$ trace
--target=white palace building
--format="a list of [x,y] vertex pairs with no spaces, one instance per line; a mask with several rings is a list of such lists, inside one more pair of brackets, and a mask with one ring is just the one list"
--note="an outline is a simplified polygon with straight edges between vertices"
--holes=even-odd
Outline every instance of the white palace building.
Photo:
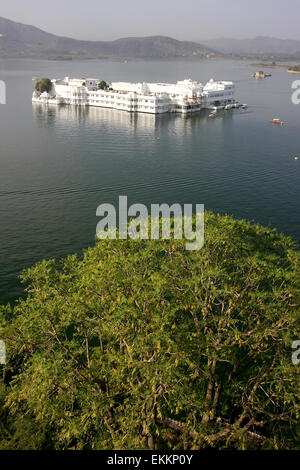
[[66,77],[62,80],[58,79],[52,79],[52,89],[50,93],[33,91],[32,101],[41,103],[68,104],[79,106],[90,106],[110,108],[132,112],[138,112],[154,114],[171,112],[184,113],[190,113],[199,111],[203,109],[220,109],[235,104],[234,95],[235,87],[232,81],[216,81],[212,79],[205,85],[190,79],[179,81],[175,84],[163,83],[145,83],[112,82],[106,90],[98,89],[99,79],[79,79]]

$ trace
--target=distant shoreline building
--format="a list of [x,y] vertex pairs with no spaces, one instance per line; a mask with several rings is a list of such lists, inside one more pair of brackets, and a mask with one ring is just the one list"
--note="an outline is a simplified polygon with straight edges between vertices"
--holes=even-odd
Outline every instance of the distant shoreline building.
[[52,89],[50,93],[33,91],[32,102],[52,104],[67,104],[79,106],[90,106],[110,108],[132,112],[137,112],[155,114],[173,112],[186,114],[199,111],[203,109],[220,109],[235,102],[234,97],[235,87],[232,81],[216,81],[212,79],[205,85],[190,79],[179,81],[175,84],[163,83],[148,83],[112,82],[107,90],[99,89],[99,79],[80,79],[66,77],[62,80],[58,79],[52,79]]
[[262,79],[267,78],[272,76],[271,74],[267,73],[266,73],[263,71],[256,71],[258,72],[254,72],[252,76],[257,79]]

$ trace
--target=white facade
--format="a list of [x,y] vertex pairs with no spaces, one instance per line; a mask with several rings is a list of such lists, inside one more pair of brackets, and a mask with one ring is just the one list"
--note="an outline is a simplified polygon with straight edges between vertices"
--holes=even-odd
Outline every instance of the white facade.
[[70,104],[80,106],[91,106],[112,108],[132,112],[141,112],[154,114],[170,112],[189,113],[216,106],[223,106],[234,101],[234,82],[215,81],[211,80],[204,86],[200,83],[187,79],[174,84],[162,83],[139,83],[113,82],[108,90],[98,90],[99,79],[84,78],[80,79],[67,77],[62,80],[52,80],[53,88],[50,94],[35,91],[32,98],[33,102],[64,104]]
[[234,101],[234,96],[235,88],[233,82],[227,81],[219,81],[215,82],[212,78],[204,87],[203,90],[206,102],[210,104],[210,105],[217,102],[228,104]]

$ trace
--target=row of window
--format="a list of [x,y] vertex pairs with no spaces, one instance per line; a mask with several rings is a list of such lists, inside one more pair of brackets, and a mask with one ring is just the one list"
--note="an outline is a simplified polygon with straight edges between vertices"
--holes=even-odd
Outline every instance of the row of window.
[[[108,100],[110,99],[128,101],[140,101],[142,100],[138,100],[138,98],[133,98],[125,96],[117,95],[107,95],[89,94],[89,97],[92,98],[103,99]],[[154,99],[152,100],[143,99],[144,102],[154,102]]]
[[207,97],[210,98],[216,98],[228,96],[233,96],[233,92],[221,92],[223,93],[208,94]]
[[[160,105],[156,106],[137,104],[133,105],[129,103],[119,103],[108,101],[107,101],[103,103],[98,100],[90,100],[89,103],[91,105],[96,105],[106,107],[110,107],[114,108],[117,106],[125,109],[126,110],[141,110],[154,111],[158,109],[161,111],[163,110],[167,110],[169,108],[164,105]],[[75,103],[78,103],[78,100],[75,100]]]
[[104,101],[111,104],[117,102],[123,101],[124,103],[129,104],[133,102],[137,102],[140,105],[148,105],[149,102],[153,107],[155,105],[164,106],[169,103],[164,100],[161,103],[154,100],[136,99],[134,100],[126,98],[120,97],[113,97],[109,98],[108,96],[96,95],[89,95],[90,100],[95,103],[98,102],[102,102]]

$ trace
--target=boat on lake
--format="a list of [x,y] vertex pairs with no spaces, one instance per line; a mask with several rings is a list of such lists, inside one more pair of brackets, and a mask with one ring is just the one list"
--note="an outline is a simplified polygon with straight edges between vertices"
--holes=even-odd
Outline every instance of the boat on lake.
[[274,119],[270,120],[270,123],[279,125],[283,125],[283,122],[278,118],[272,118]]

